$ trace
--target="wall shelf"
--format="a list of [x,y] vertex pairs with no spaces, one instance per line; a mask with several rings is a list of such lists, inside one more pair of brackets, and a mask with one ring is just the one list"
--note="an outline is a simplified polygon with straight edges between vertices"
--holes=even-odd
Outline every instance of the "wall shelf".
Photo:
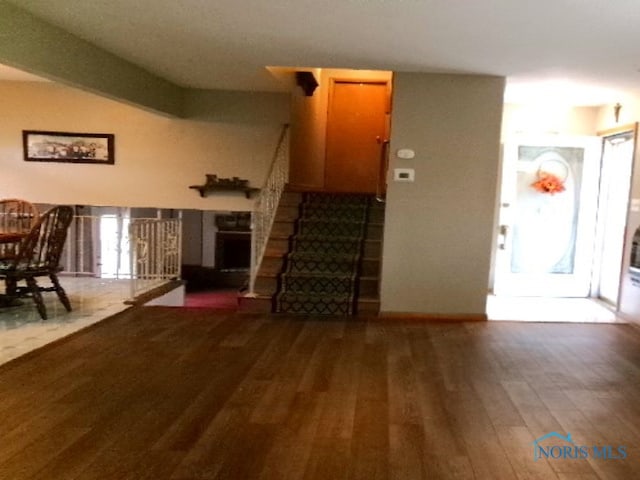
[[207,174],[205,184],[201,185],[193,185],[188,188],[194,189],[199,191],[201,197],[205,197],[212,193],[219,192],[225,192],[238,191],[243,192],[246,198],[249,199],[254,193],[259,191],[261,189],[250,187],[247,180],[236,177],[230,178],[218,178],[217,175],[211,174]]

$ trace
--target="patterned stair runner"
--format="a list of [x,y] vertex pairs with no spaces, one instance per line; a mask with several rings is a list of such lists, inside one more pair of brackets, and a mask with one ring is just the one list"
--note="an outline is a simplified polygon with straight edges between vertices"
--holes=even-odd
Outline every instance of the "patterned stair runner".
[[290,238],[290,246],[279,281],[278,291],[274,298],[274,312],[319,315],[351,315],[356,313],[358,280],[362,250],[366,229],[370,197],[365,195],[305,193],[300,208],[300,214],[296,224],[296,233]]

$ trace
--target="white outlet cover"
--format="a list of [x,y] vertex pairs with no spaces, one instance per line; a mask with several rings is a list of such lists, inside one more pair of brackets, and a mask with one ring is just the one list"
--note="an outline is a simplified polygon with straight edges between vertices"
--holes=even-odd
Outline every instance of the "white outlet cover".
[[410,149],[402,148],[404,149],[399,149],[396,153],[396,157],[403,159],[413,159],[415,156],[415,151],[411,149]]

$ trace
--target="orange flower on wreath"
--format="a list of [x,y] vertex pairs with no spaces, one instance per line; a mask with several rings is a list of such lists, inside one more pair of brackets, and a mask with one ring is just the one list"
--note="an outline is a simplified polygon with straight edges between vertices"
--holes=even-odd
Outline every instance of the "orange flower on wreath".
[[546,172],[540,172],[538,175],[538,180],[530,185],[538,191],[542,193],[546,193],[553,194],[561,192],[565,190],[564,180],[553,174]]

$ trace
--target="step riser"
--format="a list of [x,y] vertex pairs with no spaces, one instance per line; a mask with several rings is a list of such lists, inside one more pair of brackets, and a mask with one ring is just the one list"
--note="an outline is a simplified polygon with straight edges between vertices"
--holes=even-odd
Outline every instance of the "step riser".
[[278,285],[277,277],[271,276],[257,276],[255,284],[255,290],[257,294],[264,295],[272,295],[276,293]]
[[295,226],[294,222],[290,222],[286,221],[282,222],[278,221],[274,221],[271,234],[278,236],[289,236],[293,234]]
[[259,275],[272,274],[276,274],[282,271],[283,263],[283,257],[277,257],[265,256],[263,259],[262,264],[260,268]]
[[271,298],[260,298],[240,297],[239,300],[238,311],[245,313],[270,313],[272,310],[272,302]]
[[283,205],[279,206],[276,214],[275,221],[285,221],[294,222],[298,218],[299,214],[299,207],[296,205]]
[[276,256],[276,255],[280,256],[285,254],[288,250],[288,245],[289,243],[288,238],[273,238],[273,237],[269,239],[265,252],[265,255],[272,256]]
[[369,259],[365,258],[362,262],[361,269],[361,276],[378,276],[380,272],[380,262],[377,258]]
[[357,314],[360,316],[377,316],[380,311],[380,305],[379,301],[358,301],[358,309]]
[[366,237],[369,240],[381,240],[383,237],[383,225],[379,224],[372,224],[370,223],[367,228]]
[[293,205],[297,207],[302,201],[302,194],[297,192],[292,192],[286,191],[282,193],[279,206],[286,205]]
[[384,211],[371,211],[370,210],[368,220],[369,218],[369,222],[383,224],[385,219],[385,216]]
[[380,258],[382,253],[382,245],[380,241],[366,240],[364,245],[363,254],[364,257],[373,258]]

